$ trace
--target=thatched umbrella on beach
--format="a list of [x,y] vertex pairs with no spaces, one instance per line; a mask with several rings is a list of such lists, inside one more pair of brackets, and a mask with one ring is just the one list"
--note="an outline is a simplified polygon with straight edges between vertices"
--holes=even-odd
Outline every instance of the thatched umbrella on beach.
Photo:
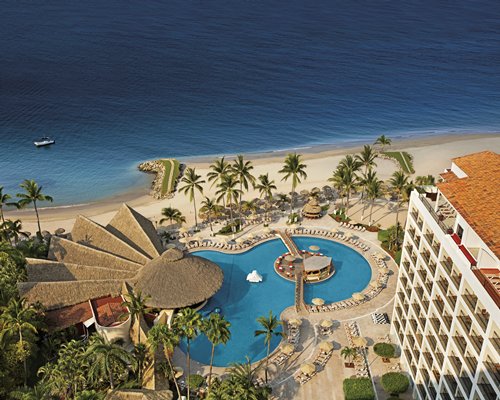
[[281,351],[282,353],[287,355],[292,354],[295,350],[295,348],[293,344],[287,343],[281,347]]
[[307,203],[304,206],[302,210],[302,215],[307,218],[314,219],[319,218],[321,217],[322,209],[318,201],[315,197],[311,197]]
[[329,328],[333,326],[333,321],[329,319],[326,319],[321,321],[320,326],[325,328]]
[[369,285],[373,288],[376,289],[377,289],[381,286],[380,285],[378,281],[371,281]]
[[367,339],[363,337],[355,336],[357,337],[353,337],[352,341],[354,345],[354,346],[359,347],[366,347],[368,343]]
[[293,318],[288,321],[288,324],[295,326],[300,326],[302,324],[302,320],[297,318]]
[[320,350],[325,351],[323,352],[328,352],[332,350],[333,350],[334,347],[332,343],[327,341],[322,341],[319,346]]
[[357,293],[353,293],[352,298],[357,301],[360,301],[364,299],[365,297],[362,293],[356,292]]
[[312,304],[319,306],[324,305],[325,303],[324,299],[320,298],[313,298],[312,300]]
[[63,228],[59,228],[55,230],[54,234],[59,236],[60,235],[64,234],[65,233],[65,229]]
[[316,368],[315,364],[310,363],[306,363],[301,366],[300,369],[304,374],[309,375],[313,374],[316,370]]

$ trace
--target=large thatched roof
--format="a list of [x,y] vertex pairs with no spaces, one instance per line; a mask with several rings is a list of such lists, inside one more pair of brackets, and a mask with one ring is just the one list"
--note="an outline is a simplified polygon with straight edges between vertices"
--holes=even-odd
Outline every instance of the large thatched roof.
[[178,308],[199,303],[209,298],[219,290],[223,281],[223,272],[215,263],[197,256],[185,255],[179,249],[170,249],[144,266],[137,275],[135,289],[152,298],[148,302],[149,307],[166,308]]
[[72,240],[52,236],[49,248],[48,260],[27,259],[27,281],[19,284],[19,293],[30,302],[41,302],[49,311],[75,305],[93,299],[108,296],[115,296],[124,292],[125,283],[151,297],[147,306],[170,309],[185,307],[198,303],[211,297],[222,286],[223,274],[219,267],[211,261],[195,256],[188,256],[178,249],[170,249],[162,254],[161,242],[151,222],[124,204],[108,225],[104,227],[84,217],[78,217],[71,235]]
[[311,197],[308,202],[304,206],[302,211],[304,216],[310,218],[317,218],[321,215],[322,209],[318,201],[315,197]]

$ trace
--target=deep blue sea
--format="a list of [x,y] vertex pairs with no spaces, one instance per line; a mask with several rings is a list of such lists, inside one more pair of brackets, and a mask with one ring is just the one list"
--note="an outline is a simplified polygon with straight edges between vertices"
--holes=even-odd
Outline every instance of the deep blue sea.
[[[274,1],[197,1],[59,0],[43,1],[1,0],[0,9],[0,184],[12,193],[23,178],[36,178],[55,199],[57,204],[83,203],[120,192],[148,182],[136,169],[138,161],[167,156],[181,157],[306,147],[326,143],[339,145],[354,141],[370,141],[381,133],[397,136],[500,130],[500,1],[480,1]],[[58,140],[52,148],[35,149],[31,140],[46,135]]]

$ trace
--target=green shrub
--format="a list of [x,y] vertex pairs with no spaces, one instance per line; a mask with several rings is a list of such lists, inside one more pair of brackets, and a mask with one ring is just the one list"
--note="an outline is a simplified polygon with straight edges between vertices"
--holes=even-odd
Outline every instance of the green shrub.
[[397,394],[406,392],[408,388],[410,383],[408,377],[401,373],[395,372],[391,372],[383,375],[381,379],[381,384],[385,391],[391,394]]
[[375,395],[372,383],[370,378],[348,378],[343,381],[343,388],[345,400],[371,400],[375,399]]
[[190,388],[194,390],[199,388],[203,384],[205,380],[203,376],[197,374],[193,374],[188,376]]
[[381,357],[388,358],[393,358],[395,355],[395,348],[392,344],[388,343],[385,343],[381,342],[382,343],[376,343],[373,348],[375,353],[376,354]]
[[240,221],[238,220],[236,220],[232,223],[230,223],[219,230],[218,234],[225,235],[229,235],[233,233],[233,226],[237,228],[235,229],[234,233],[241,231],[240,230]]

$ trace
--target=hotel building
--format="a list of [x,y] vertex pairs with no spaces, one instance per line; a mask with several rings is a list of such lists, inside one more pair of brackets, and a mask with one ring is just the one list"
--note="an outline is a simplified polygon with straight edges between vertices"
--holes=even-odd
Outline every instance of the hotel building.
[[500,206],[500,155],[487,151],[453,159],[451,168],[441,174],[442,180],[436,187],[424,187],[412,192],[409,204],[393,316],[392,333],[401,347],[401,359],[413,382],[414,397],[418,399],[462,399],[479,400],[500,399]]

